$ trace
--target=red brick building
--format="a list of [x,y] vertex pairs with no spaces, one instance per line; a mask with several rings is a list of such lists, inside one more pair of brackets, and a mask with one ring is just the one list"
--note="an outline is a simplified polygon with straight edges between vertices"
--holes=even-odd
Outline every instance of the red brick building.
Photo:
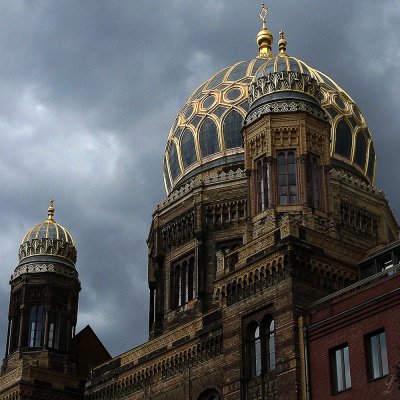
[[[307,380],[308,380],[308,398],[321,400],[328,399],[398,399],[400,394],[398,387],[397,373],[400,360],[400,293],[400,280],[399,267],[397,263],[347,288],[314,303],[312,311],[305,317],[304,326],[305,349],[308,356]],[[360,264],[361,270],[375,264],[378,272],[383,265],[382,260],[386,263],[395,257],[399,250],[399,243],[395,246],[391,246],[370,257],[367,261]]]

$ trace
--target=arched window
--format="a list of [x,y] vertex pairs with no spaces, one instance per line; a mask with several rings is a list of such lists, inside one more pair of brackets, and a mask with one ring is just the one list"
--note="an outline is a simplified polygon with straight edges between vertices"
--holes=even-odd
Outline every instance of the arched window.
[[169,160],[171,175],[173,180],[177,179],[176,178],[181,172],[179,164],[177,151],[175,143],[172,143],[169,152]]
[[235,110],[231,110],[227,115],[224,120],[223,127],[223,131],[226,149],[238,147],[243,147],[243,141],[241,131],[242,126],[243,122],[243,118],[240,113]]
[[370,143],[369,156],[368,167],[367,171],[367,175],[371,180],[373,179],[375,163],[375,155],[374,146],[372,142]]
[[197,399],[198,400],[222,400],[222,397],[220,393],[215,389],[209,388],[211,389],[207,389],[201,393]]
[[366,139],[365,135],[363,131],[359,131],[357,134],[356,141],[356,145],[354,158],[354,162],[363,169],[365,168],[366,156]]
[[197,156],[195,148],[194,138],[192,133],[189,129],[185,129],[181,142],[181,152],[182,160],[184,167],[185,168],[186,168],[191,165],[197,161]]
[[61,323],[61,314],[59,310],[57,309],[53,309],[49,314],[48,338],[48,342],[47,344],[48,348],[57,350],[60,349],[60,345]]
[[217,128],[213,120],[207,117],[203,122],[200,128],[199,136],[201,152],[203,157],[210,156],[208,155],[214,154],[220,151],[218,137]]
[[339,122],[336,128],[336,135],[335,152],[340,155],[349,159],[350,159],[351,155],[352,143],[352,134],[351,129],[347,122],[343,119],[339,121]]
[[264,358],[263,356],[264,363],[264,367],[265,371],[271,371],[275,369],[275,329],[274,320],[270,317],[266,317],[263,323],[263,350]]
[[195,261],[193,254],[191,254],[171,265],[170,282],[170,308],[173,310],[183,306],[191,300],[195,298],[196,292],[197,279]]
[[44,305],[32,305],[30,309],[29,325],[28,338],[28,347],[40,347],[42,344],[43,322],[43,317]]
[[279,198],[279,204],[284,205],[297,203],[297,190],[296,167],[295,154],[292,150],[278,153],[278,176]]
[[261,375],[262,366],[261,354],[262,355],[261,349],[261,345],[260,330],[259,326],[255,321],[249,325],[248,330],[247,352],[248,354],[248,362],[250,377],[255,377]]
[[256,190],[256,206],[257,212],[263,211],[269,207],[269,178],[270,174],[269,167],[266,157],[261,157],[255,161],[255,168]]
[[256,377],[264,373],[275,370],[276,365],[275,358],[275,327],[274,320],[270,315],[262,319],[260,326],[256,321],[252,321],[247,327],[246,348],[247,355],[246,368],[249,377],[252,378]]

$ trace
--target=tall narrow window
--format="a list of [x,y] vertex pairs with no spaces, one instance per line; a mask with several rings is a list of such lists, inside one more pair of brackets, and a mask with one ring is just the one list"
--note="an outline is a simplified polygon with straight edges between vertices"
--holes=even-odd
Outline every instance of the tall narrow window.
[[351,388],[350,362],[349,357],[349,349],[347,345],[340,346],[342,347],[331,350],[330,354],[331,362],[332,388],[333,393],[337,393],[345,390]]
[[264,360],[265,366],[266,371],[271,371],[275,369],[275,328],[273,319],[267,318],[264,324],[264,350],[265,356]]
[[279,199],[279,203],[282,205],[293,204],[297,204],[297,187],[296,170],[296,166],[295,153],[292,151],[287,151],[278,153],[278,177]]
[[60,343],[61,321],[61,313],[56,309],[57,310],[52,310],[52,311],[49,316],[48,339],[48,348],[58,350],[60,347]]
[[194,259],[192,256],[189,260],[188,269],[188,301],[192,300],[194,297],[195,280],[194,267]]
[[43,305],[32,305],[30,311],[29,327],[28,340],[28,347],[40,347],[42,343],[43,318],[43,309],[44,309]]
[[182,161],[185,169],[191,165],[197,161],[197,156],[195,146],[194,138],[192,133],[190,129],[186,128],[182,137],[181,144],[181,151]]
[[261,346],[260,329],[257,323],[253,322],[255,323],[250,324],[248,331],[248,343],[247,341],[248,359],[250,377],[255,377],[260,375],[262,366],[261,359]]
[[238,147],[243,147],[243,141],[241,131],[242,126],[243,122],[243,118],[240,113],[235,110],[233,110],[225,117],[223,125],[223,131],[225,143],[225,147],[228,149]]
[[20,324],[20,318],[19,305],[16,310],[16,314],[12,317],[10,327],[10,333],[9,344],[10,342],[9,349],[9,353],[17,349],[18,345],[19,334]]
[[169,152],[169,160],[171,175],[174,181],[181,172],[179,163],[178,159],[178,155],[176,146],[174,142],[172,142]]
[[181,271],[181,294],[180,303],[179,305],[181,306],[187,303],[188,299],[188,266],[187,261],[182,262]]
[[213,120],[207,116],[203,122],[200,128],[199,134],[199,138],[202,157],[204,157],[220,152],[218,136],[217,127]]
[[313,155],[309,155],[308,159],[307,178],[307,186],[308,202],[310,206],[316,209],[320,209],[321,193],[321,168],[319,162],[319,158]]
[[192,254],[171,265],[170,286],[170,305],[171,309],[177,309],[182,306],[183,306],[195,297],[196,293],[196,278],[194,256]]
[[340,155],[349,159],[350,159],[351,155],[352,145],[352,134],[351,129],[349,125],[346,121],[347,120],[341,119],[337,125],[336,130],[336,135],[335,152]]
[[388,375],[389,371],[388,368],[388,364],[386,342],[385,332],[381,331],[369,335],[365,337],[366,345],[366,351],[367,367],[368,379],[371,380],[377,379],[382,377]]
[[263,157],[255,161],[255,169],[256,191],[256,195],[257,205],[256,203],[257,212],[260,212],[268,208],[269,204],[269,170],[266,157]]
[[363,131],[359,131],[357,134],[356,141],[356,145],[354,157],[354,162],[358,165],[363,169],[365,169],[367,144],[365,135]]

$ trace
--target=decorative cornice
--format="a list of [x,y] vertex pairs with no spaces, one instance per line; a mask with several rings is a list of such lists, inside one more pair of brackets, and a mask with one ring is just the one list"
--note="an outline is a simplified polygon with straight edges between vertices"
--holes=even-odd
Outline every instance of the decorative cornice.
[[246,126],[259,118],[263,115],[272,113],[295,112],[300,111],[305,112],[314,116],[320,119],[326,120],[327,116],[321,108],[310,103],[303,101],[285,101],[277,101],[264,104],[256,108],[254,111],[250,112],[246,118],[244,125]]
[[385,199],[385,195],[383,191],[376,188],[372,185],[367,183],[363,180],[347,173],[344,171],[332,168],[330,172],[331,178],[347,183],[354,187],[356,187],[364,191],[375,195]]
[[51,256],[56,256],[68,259],[70,261],[75,264],[77,258],[77,254],[75,246],[71,243],[67,242],[63,240],[46,238],[40,239],[32,239],[21,244],[19,250],[19,260],[21,261],[26,258],[32,256],[42,255]]
[[25,274],[42,273],[48,272],[70,277],[73,278],[78,278],[78,274],[76,270],[61,265],[53,264],[29,263],[30,264],[19,265],[15,270],[11,277],[11,281],[15,279],[21,275]]
[[262,76],[255,81],[252,82],[249,88],[249,94],[248,98],[250,107],[257,99],[270,94],[282,91],[291,91],[304,93],[313,97],[319,102],[322,97],[319,83],[313,78],[310,75],[301,73],[296,71],[282,71],[280,72],[272,72],[265,76]]
[[194,178],[184,185],[179,188],[172,191],[166,199],[157,204],[156,209],[161,209],[170,204],[183,197],[190,192],[196,188],[203,186],[207,186],[220,183],[222,182],[240,180],[245,178],[245,171],[239,168],[235,171],[229,171],[228,173],[222,172],[206,178],[202,179],[198,176]]

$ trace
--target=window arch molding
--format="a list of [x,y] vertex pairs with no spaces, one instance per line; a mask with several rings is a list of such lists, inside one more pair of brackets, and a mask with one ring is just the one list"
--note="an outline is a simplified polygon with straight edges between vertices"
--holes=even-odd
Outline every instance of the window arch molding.
[[245,340],[244,347],[245,354],[244,361],[244,369],[245,373],[249,379],[255,378],[266,373],[270,373],[275,370],[276,366],[275,345],[275,320],[271,314],[264,314],[256,317],[249,320],[245,326],[244,339]]
[[209,386],[201,391],[201,393],[197,396],[196,400],[223,400],[222,392],[218,387],[214,386]]

